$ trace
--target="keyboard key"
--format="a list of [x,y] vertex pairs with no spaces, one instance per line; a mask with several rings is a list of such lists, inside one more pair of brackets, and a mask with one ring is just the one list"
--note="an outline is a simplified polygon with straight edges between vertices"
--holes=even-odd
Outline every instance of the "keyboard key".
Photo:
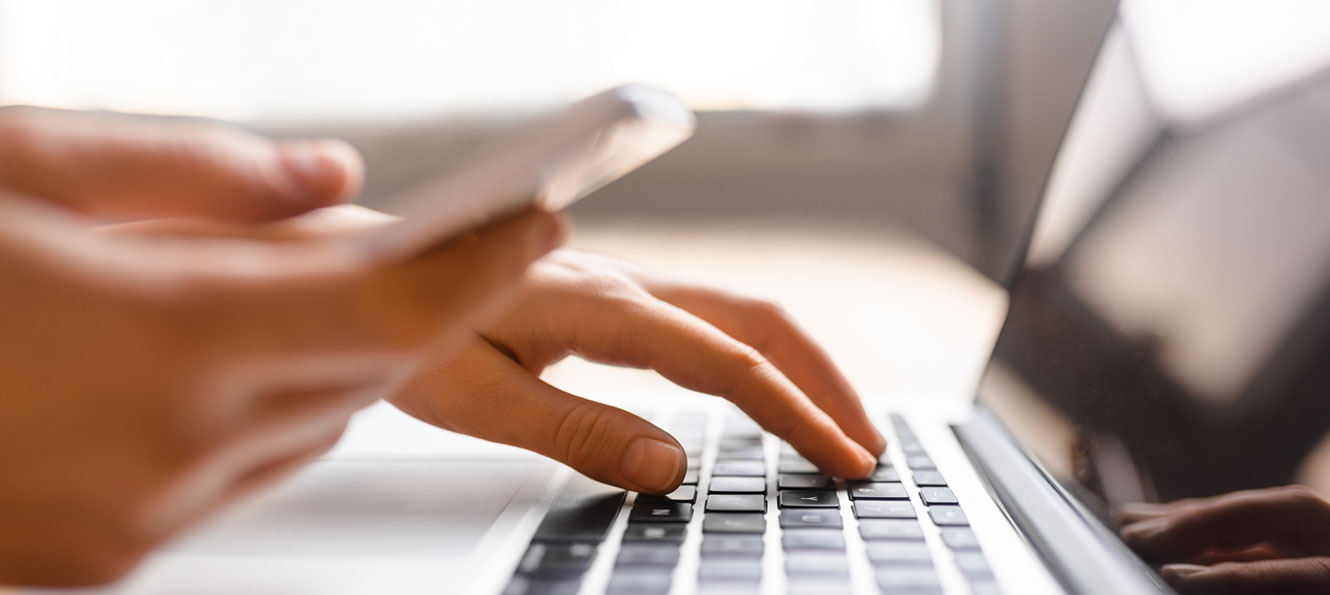
[[849,486],[847,490],[852,500],[871,499],[881,499],[908,500],[908,493],[903,484],[899,483],[885,483],[877,482],[856,484]]
[[972,595],[1002,595],[1002,592],[997,583],[990,579],[982,579],[984,580],[972,581],[970,585]]
[[576,595],[580,587],[580,577],[558,578],[545,578],[521,576],[513,576],[502,595]]
[[888,465],[879,465],[867,478],[851,480],[847,483],[855,484],[862,483],[885,482],[899,482],[901,479],[898,471],[894,468]]
[[942,526],[968,526],[968,520],[959,506],[934,506],[929,508],[929,515],[935,524]]
[[925,487],[920,489],[920,496],[925,505],[931,506],[940,504],[947,505],[953,505],[958,503],[957,498],[950,488],[944,487]]
[[922,542],[896,541],[876,541],[865,543],[868,559],[876,566],[889,565],[931,565],[931,555],[926,544]]
[[704,516],[702,528],[704,533],[728,533],[751,534],[761,534],[765,532],[766,520],[764,515],[751,513],[710,513]]
[[913,470],[936,470],[935,464],[930,457],[920,455],[906,456],[906,463],[909,468]]
[[616,559],[616,566],[656,566],[673,567],[678,563],[680,556],[680,549],[676,544],[662,543],[623,543]]
[[708,491],[712,493],[766,493],[766,479],[759,477],[731,477],[713,476],[709,486]]
[[781,490],[778,494],[779,506],[783,508],[793,508],[797,507],[808,508],[839,508],[839,500],[834,490]]
[[595,545],[584,543],[549,543],[535,542],[530,545],[519,562],[517,570],[524,575],[552,577],[579,575],[587,570],[594,559],[597,549]]
[[821,472],[817,467],[807,460],[801,459],[781,459],[778,463],[778,473],[801,474],[820,474]]
[[686,532],[686,525],[677,523],[632,523],[627,526],[623,538],[623,542],[654,542],[681,543],[684,539]]
[[968,527],[959,526],[961,527],[942,527],[940,530],[941,536],[945,544],[950,548],[954,550],[972,550],[979,549],[980,545],[974,532]]
[[609,487],[579,475],[574,475],[563,487],[535,532],[533,540],[546,541],[568,541],[597,543],[603,541],[621,508],[626,494],[623,490]]
[[875,579],[880,589],[885,593],[908,593],[912,595],[933,594],[942,594],[942,587],[934,570],[930,567],[917,567],[887,566],[879,569],[875,572]]
[[834,486],[833,480],[828,476],[817,474],[801,474],[781,473],[777,479],[777,487],[780,489],[828,489]]
[[715,466],[713,475],[732,476],[762,477],[765,476],[765,463],[761,461],[718,461]]
[[764,454],[762,446],[758,443],[736,448],[722,448],[718,451],[717,460],[723,461],[734,460],[760,461],[764,460]]
[[703,537],[701,548],[701,555],[706,556],[720,555],[724,556],[731,555],[736,556],[759,557],[764,553],[764,541],[762,535],[742,535],[708,534]]
[[903,452],[908,456],[915,456],[926,455],[926,452],[921,444],[916,441],[901,441],[900,446]]
[[681,483],[684,485],[696,485],[699,480],[699,471],[696,469],[688,468]]
[[809,575],[790,577],[787,582],[787,595],[850,595],[852,591],[848,582],[847,577],[830,575]]
[[975,551],[956,552],[955,559],[957,565],[965,576],[971,580],[978,579],[990,579],[994,577],[992,571],[981,552]]
[[760,582],[741,582],[736,580],[714,579],[709,579],[698,583],[697,595],[760,595]]
[[699,563],[699,578],[705,581],[709,579],[735,580],[746,582],[758,583],[761,579],[762,567],[759,559],[733,558],[721,558],[702,558]]
[[672,579],[672,570],[666,569],[634,568],[617,569],[611,576],[606,591],[607,595],[665,595],[670,590]]
[[695,501],[697,493],[697,486],[689,485],[681,485],[673,491],[664,495],[639,495],[637,501],[663,502],[667,501],[674,502],[686,502],[691,503]]
[[918,521],[907,519],[864,519],[859,521],[860,534],[864,540],[890,540],[923,541],[924,533]]
[[852,505],[856,517],[861,519],[870,518],[881,518],[910,519],[917,518],[913,505],[908,501],[882,500],[855,500]]
[[786,553],[785,560],[786,573],[791,576],[810,575],[848,575],[848,564],[844,553],[804,551],[795,551]]
[[792,529],[782,532],[782,548],[788,551],[814,550],[827,551],[844,551],[846,546],[842,531],[834,529]]
[[706,500],[706,511],[735,512],[764,512],[766,508],[765,496],[761,494],[710,494]]
[[687,456],[686,469],[692,471],[696,471],[700,469],[702,462],[702,457]]
[[782,528],[790,529],[795,528],[841,528],[843,523],[838,509],[803,509],[788,508],[780,510],[780,524]]
[[691,503],[683,502],[659,501],[647,501],[639,500],[634,503],[629,516],[629,522],[676,522],[685,523],[692,519],[693,506]]
[[935,486],[944,487],[948,485],[942,474],[934,470],[919,470],[913,472],[913,479],[915,484],[919,486]]

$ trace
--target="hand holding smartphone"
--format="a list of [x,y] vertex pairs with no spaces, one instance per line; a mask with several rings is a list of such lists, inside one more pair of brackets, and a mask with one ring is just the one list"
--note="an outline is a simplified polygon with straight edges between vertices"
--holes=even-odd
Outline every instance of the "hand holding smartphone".
[[456,169],[410,192],[400,199],[402,219],[357,241],[362,255],[377,259],[406,258],[502,216],[529,206],[556,212],[675,147],[691,136],[695,127],[695,116],[677,99],[665,91],[643,85],[625,85],[590,96],[558,112],[522,127],[516,134],[462,162]]

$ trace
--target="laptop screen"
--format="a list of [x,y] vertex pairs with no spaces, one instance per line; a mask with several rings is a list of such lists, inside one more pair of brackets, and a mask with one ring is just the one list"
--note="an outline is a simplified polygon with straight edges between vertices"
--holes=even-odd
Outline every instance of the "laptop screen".
[[1044,192],[1033,237],[1011,296],[1010,311],[980,385],[980,401],[1066,490],[1110,523],[1117,506],[1131,502],[1158,502],[1299,482],[1330,476],[1330,462],[1322,462],[1330,416],[1330,172],[1326,140],[1330,133],[1330,77],[1321,75],[1205,121],[1178,128],[1156,112],[1141,80],[1128,36],[1115,24],[1105,40]]

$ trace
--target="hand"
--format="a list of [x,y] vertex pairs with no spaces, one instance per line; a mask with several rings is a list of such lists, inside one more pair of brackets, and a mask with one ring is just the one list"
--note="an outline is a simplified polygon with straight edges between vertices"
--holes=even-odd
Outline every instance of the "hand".
[[190,215],[219,221],[248,222],[280,218],[339,201],[359,185],[360,165],[353,149],[330,141],[277,143],[229,129],[26,109],[0,109],[0,546],[0,583],[68,586],[105,582],[124,574],[151,548],[227,504],[291,471],[335,442],[350,415],[408,376],[427,347],[435,358],[466,337],[464,330],[492,313],[529,263],[553,247],[561,233],[557,219],[540,213],[520,216],[402,262],[353,262],[313,240],[278,242],[94,233],[78,214],[122,219]]
[[1184,593],[1227,594],[1293,594],[1330,592],[1330,503],[1300,485],[1238,492],[1210,498],[1185,500],[1163,505],[1139,504],[1125,506],[1121,513],[1123,540],[1147,560],[1165,563],[1160,573],[1174,588]]
[[454,359],[422,366],[417,377],[390,401],[409,414],[439,427],[535,451],[563,462],[595,479],[641,492],[664,493],[679,485],[686,467],[683,450],[668,433],[631,413],[566,393],[538,380],[541,370],[572,353],[603,363],[653,369],[683,387],[728,398],[763,426],[832,475],[854,478],[869,474],[886,443],[868,420],[856,394],[823,351],[783,313],[772,304],[682,282],[606,257],[562,250],[536,264],[529,272],[516,304],[500,322],[483,327],[466,350]]

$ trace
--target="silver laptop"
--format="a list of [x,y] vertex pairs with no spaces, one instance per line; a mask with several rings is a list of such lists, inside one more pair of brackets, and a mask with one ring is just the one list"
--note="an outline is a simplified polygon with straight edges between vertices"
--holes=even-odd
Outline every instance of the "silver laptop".
[[[834,481],[720,401],[680,392],[657,418],[690,451],[686,484],[666,497],[641,496],[598,484],[539,457],[437,431],[382,405],[359,414],[338,448],[268,494],[156,554],[110,593],[503,593],[507,594],[696,593],[1168,593],[1148,562],[1135,557],[1115,536],[1110,510],[1122,502],[1155,501],[1289,482],[1303,457],[1325,433],[1324,375],[1330,293],[1324,284],[1330,234],[1330,176],[1302,160],[1325,133],[1306,134],[1296,123],[1330,112],[1330,80],[1301,87],[1192,131],[1167,130],[1150,109],[1110,2],[1085,9],[1081,48],[1066,48],[1038,119],[1009,117],[994,158],[1004,168],[1041,168],[1042,205],[1020,273],[1010,285],[1011,309],[972,406],[954,415],[868,406],[891,445],[871,479]],[[1265,448],[1234,447],[1258,439]]]

